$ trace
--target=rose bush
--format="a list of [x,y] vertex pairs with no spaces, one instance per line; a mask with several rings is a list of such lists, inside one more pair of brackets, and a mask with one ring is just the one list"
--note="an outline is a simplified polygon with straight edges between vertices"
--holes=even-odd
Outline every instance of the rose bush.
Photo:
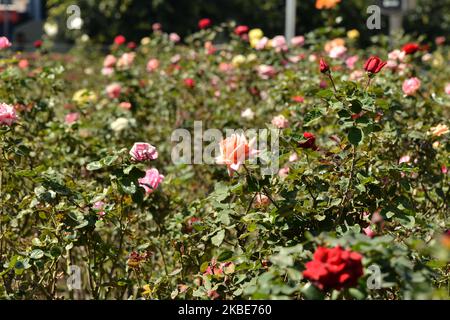
[[[448,91],[450,50],[442,43],[431,51],[410,44],[390,51],[383,46],[385,39],[375,39],[373,46],[360,50],[344,30],[325,28],[305,35],[292,46],[283,38],[267,39],[262,30],[202,20],[199,31],[180,41],[157,28],[137,46],[128,44],[124,36],[113,38],[109,54],[97,52],[89,41],[80,41],[67,55],[52,54],[40,51],[30,54],[13,53],[3,38],[0,65],[0,185],[1,189],[0,293],[3,298],[186,299],[375,299],[448,298],[449,274],[448,220],[450,196],[448,169],[450,150],[449,136],[450,98]],[[279,134],[279,172],[262,176],[262,163],[249,160],[264,157],[265,153],[253,146],[252,137],[240,133],[216,142],[218,154],[211,164],[180,164],[172,161],[174,129],[194,132],[194,121],[201,121],[204,128],[232,129],[270,128]],[[213,42],[221,33],[228,32],[231,41],[220,45]],[[73,266],[80,271],[75,282]],[[407,36],[402,43],[416,43]]]

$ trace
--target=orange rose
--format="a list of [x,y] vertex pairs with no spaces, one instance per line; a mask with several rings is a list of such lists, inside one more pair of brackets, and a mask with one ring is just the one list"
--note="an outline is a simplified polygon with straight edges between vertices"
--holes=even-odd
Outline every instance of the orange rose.
[[216,159],[216,163],[219,164],[226,165],[228,170],[229,175],[232,177],[233,171],[238,171],[241,165],[248,159],[258,153],[258,151],[252,148],[253,145],[256,140],[255,138],[248,142],[244,134],[234,134],[220,142],[220,155]]

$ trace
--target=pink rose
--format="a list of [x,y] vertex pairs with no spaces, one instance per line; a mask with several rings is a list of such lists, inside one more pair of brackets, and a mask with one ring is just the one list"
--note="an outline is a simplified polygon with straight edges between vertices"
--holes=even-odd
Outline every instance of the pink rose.
[[346,59],[346,64],[349,69],[354,69],[356,61],[357,62],[359,58],[359,57],[355,55],[356,56],[352,56]]
[[260,39],[256,44],[255,49],[257,50],[261,50],[265,49],[265,48],[267,45],[269,41],[270,40],[266,37],[264,37]]
[[409,155],[406,155],[402,156],[399,160],[399,164],[405,163],[409,163],[411,160],[410,156]]
[[108,85],[106,89],[107,95],[112,99],[118,98],[120,96],[122,89],[121,85],[118,83],[113,83],[109,85]]
[[275,76],[276,72],[275,68],[269,65],[259,65],[257,69],[258,74],[261,78],[266,80],[274,76]]
[[155,147],[148,143],[138,142],[133,145],[133,146],[129,153],[132,156],[133,160],[140,162],[140,161],[153,160],[157,159],[158,157],[158,152],[157,152]]
[[292,46],[297,47],[303,46],[305,41],[305,40],[304,36],[296,36],[291,39],[291,42]]
[[421,85],[421,81],[416,77],[414,77],[404,81],[402,87],[403,92],[408,96],[411,96],[415,94],[419,89]]
[[146,173],[144,177],[138,179],[139,185],[144,188],[147,195],[152,193],[159,185],[164,179],[164,176],[160,174],[158,170],[154,168],[146,170]]
[[122,69],[126,69],[130,67],[133,64],[136,54],[135,52],[128,52],[130,53],[125,53],[121,56],[117,62],[117,67]]
[[364,233],[369,237],[371,238],[375,237],[376,233],[375,230],[374,232],[370,225],[369,226],[363,229]]
[[176,43],[180,42],[181,38],[180,37],[177,33],[170,33],[169,38],[170,41],[174,43]]
[[146,68],[148,72],[152,72],[156,71],[159,67],[160,63],[158,59],[150,59],[147,64],[147,66]]
[[67,124],[71,124],[75,122],[79,119],[79,113],[75,112],[74,113],[70,113],[65,116],[65,123]]
[[119,107],[126,110],[130,110],[132,107],[131,103],[129,102],[121,102],[119,105]]
[[446,94],[450,95],[450,83],[447,83],[445,87],[445,90]]
[[342,58],[345,54],[347,52],[347,48],[344,46],[336,46],[332,48],[329,53],[329,57],[332,58],[336,59],[337,58]]
[[155,31],[161,31],[162,29],[162,24],[157,22],[155,23],[153,23],[152,26],[152,30]]
[[27,69],[29,65],[29,63],[27,59],[21,59],[18,64],[18,67],[21,69]]
[[109,76],[113,74],[114,73],[114,69],[112,68],[102,68],[101,73],[103,74],[101,75]]
[[115,65],[117,61],[116,57],[112,55],[107,55],[104,60],[103,65],[104,68],[113,68]]
[[271,122],[274,126],[280,129],[283,129],[288,127],[289,123],[287,119],[282,115],[277,115],[279,116],[274,117]]
[[280,35],[279,36],[275,36],[272,40],[272,45],[276,50],[276,52],[284,52],[288,50],[288,49],[285,37]]
[[11,43],[8,39],[9,38],[2,36],[4,37],[0,37],[0,50],[1,50],[11,47],[12,44]]
[[13,106],[4,103],[0,103],[0,125],[3,125],[10,126],[15,122],[16,122],[18,118],[15,110]]
[[288,167],[284,167],[279,170],[278,175],[281,179],[285,179],[288,175],[290,171],[290,168]]
[[102,201],[97,201],[97,203],[96,201],[92,207],[94,210],[99,211],[103,210],[105,206],[105,203]]

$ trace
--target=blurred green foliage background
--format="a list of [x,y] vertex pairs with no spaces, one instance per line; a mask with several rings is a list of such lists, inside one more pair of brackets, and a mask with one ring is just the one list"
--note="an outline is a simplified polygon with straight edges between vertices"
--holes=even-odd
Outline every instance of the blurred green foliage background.
[[[72,0],[47,0],[48,20],[56,22],[60,25],[60,38],[73,39],[80,36],[80,32],[88,34],[92,38],[101,43],[110,43],[112,38],[118,34],[122,34],[131,40],[137,40],[150,33],[152,23],[160,21],[165,31],[176,32],[183,36],[197,30],[197,23],[199,19],[206,17],[211,18],[215,24],[232,20],[240,24],[245,24],[251,27],[261,27],[267,35],[271,36],[284,33],[284,16],[285,0],[128,0],[79,0],[75,3],[81,8],[81,17],[85,23],[80,31],[69,30],[65,27],[67,18],[66,8],[75,2]],[[361,33],[363,40],[378,33],[388,33],[387,20],[384,16],[381,30],[368,30],[365,24],[368,16],[366,12],[368,6],[374,3],[374,0],[343,0],[336,9],[328,10],[316,10],[315,5],[315,0],[297,0],[298,10],[297,33],[301,34],[319,27],[332,24],[350,29],[357,28]],[[404,22],[405,31],[414,35],[425,35],[429,39],[439,36],[449,34],[450,26],[450,0],[417,0],[417,8],[406,16]]]

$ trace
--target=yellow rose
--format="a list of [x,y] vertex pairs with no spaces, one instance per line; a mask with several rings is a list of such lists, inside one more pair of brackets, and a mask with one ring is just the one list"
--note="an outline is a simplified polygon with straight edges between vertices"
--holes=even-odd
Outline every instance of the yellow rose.
[[150,42],[151,41],[149,37],[145,37],[141,39],[141,45],[146,46],[144,45],[148,45]]
[[257,59],[257,55],[253,53],[252,53],[248,55],[246,59],[247,62],[252,62],[256,60]]
[[358,30],[354,29],[351,30],[347,32],[347,37],[351,39],[355,39],[359,38],[360,34]]
[[236,55],[232,60],[232,64],[236,67],[238,67],[246,62],[246,57],[242,55]]
[[250,41],[255,40],[260,40],[264,35],[263,31],[262,30],[257,28],[258,29],[254,29],[250,30],[248,34]]
[[78,104],[81,105],[89,103],[94,103],[97,101],[97,97],[95,93],[92,91],[85,89],[80,89],[74,93],[72,100]]

